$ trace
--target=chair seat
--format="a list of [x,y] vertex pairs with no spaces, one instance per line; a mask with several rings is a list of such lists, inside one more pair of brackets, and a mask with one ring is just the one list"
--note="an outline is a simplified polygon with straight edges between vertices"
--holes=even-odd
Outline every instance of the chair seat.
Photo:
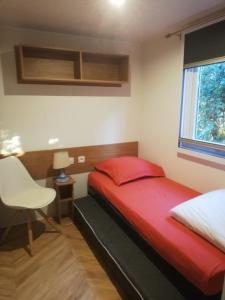
[[8,204],[7,205],[13,208],[18,209],[37,209],[42,208],[49,205],[50,203],[54,201],[56,194],[55,190],[50,188],[36,187],[35,188],[29,189],[22,193],[15,196],[11,198],[7,199]]

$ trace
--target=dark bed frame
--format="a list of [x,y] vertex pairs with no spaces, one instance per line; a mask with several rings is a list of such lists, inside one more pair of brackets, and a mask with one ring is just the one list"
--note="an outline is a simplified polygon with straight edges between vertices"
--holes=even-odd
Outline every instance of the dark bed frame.
[[[90,186],[89,185],[88,190],[89,195],[95,199],[101,207],[108,213],[133,241],[136,244],[141,248],[148,257],[157,267],[161,272],[182,295],[186,300],[217,300],[221,299],[221,294],[213,296],[207,296],[202,293],[161,257],[151,246],[133,227],[121,214],[108,200]],[[85,220],[85,218],[75,206],[75,222],[78,227],[87,241],[90,247],[103,267],[104,267],[111,279],[114,283],[123,299],[135,300],[146,299],[140,296],[140,292],[137,291],[121,270],[112,258],[108,251],[103,247],[101,241],[98,240],[89,225]],[[152,298],[148,300],[154,299]]]

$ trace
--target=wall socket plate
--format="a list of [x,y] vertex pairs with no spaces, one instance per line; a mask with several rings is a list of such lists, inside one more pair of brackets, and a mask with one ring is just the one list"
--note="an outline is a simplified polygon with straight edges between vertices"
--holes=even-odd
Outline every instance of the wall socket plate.
[[86,157],[84,156],[78,156],[78,163],[81,164],[86,162]]

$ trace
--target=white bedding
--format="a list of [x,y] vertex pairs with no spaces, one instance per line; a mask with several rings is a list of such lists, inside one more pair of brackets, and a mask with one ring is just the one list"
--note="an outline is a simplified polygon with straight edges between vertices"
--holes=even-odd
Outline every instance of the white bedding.
[[225,253],[225,189],[220,189],[201,195],[183,203],[173,208],[171,211],[172,216],[194,231],[202,236],[221,250]]

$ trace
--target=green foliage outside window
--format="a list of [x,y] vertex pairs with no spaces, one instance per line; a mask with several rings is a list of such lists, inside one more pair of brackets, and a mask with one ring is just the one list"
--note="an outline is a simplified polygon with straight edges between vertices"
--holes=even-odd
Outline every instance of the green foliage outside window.
[[219,63],[203,66],[199,68],[199,82],[198,99],[196,120],[195,131],[195,138],[199,140],[218,143],[225,144],[225,62]]

